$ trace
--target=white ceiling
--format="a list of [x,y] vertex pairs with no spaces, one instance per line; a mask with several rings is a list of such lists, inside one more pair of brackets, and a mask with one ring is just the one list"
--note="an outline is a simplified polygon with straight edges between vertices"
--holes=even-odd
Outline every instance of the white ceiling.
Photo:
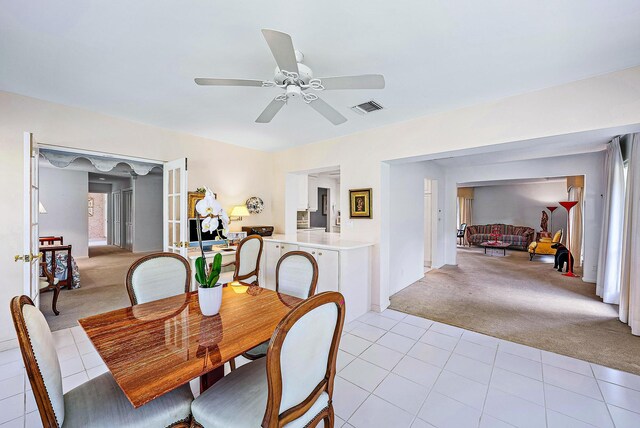
[[[513,2],[508,0],[411,1],[402,3],[385,0],[329,0],[320,2],[246,1],[113,0],[108,2],[81,0],[0,0],[0,89],[258,149],[275,150],[357,132],[416,117],[586,78],[640,64],[640,2],[636,0],[534,0]],[[317,77],[371,73],[384,73],[388,85],[382,90],[324,92],[321,96],[350,120],[336,127],[300,102],[290,102],[270,124],[257,124],[253,121],[280,90],[272,88],[197,87],[193,77],[272,78],[275,63],[259,29],[270,28],[288,32]],[[386,109],[363,117],[349,110],[350,106],[371,99],[379,101]]]

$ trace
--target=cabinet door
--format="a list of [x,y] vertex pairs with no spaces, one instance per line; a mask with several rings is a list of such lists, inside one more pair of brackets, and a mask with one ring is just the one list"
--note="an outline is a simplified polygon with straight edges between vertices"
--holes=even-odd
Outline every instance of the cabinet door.
[[311,247],[300,247],[300,251],[304,251],[312,255],[318,264],[318,281],[316,289],[316,293],[327,291],[339,291],[339,252],[334,250],[328,250]]
[[339,252],[334,250],[317,249],[316,252],[316,259],[318,263],[319,272],[318,281],[316,292],[318,293],[326,291],[339,291]]
[[309,210],[314,212],[318,210],[319,203],[318,198],[318,181],[317,177],[308,177],[308,204]]
[[308,202],[309,198],[308,185],[308,177],[305,173],[305,175],[300,175],[296,178],[298,178],[298,196],[297,211],[306,211],[309,207]]
[[275,275],[275,271],[277,263],[281,255],[281,244],[273,242],[265,242],[265,246],[264,256],[265,260],[264,271],[264,284],[261,284],[266,288],[275,290],[276,279]]

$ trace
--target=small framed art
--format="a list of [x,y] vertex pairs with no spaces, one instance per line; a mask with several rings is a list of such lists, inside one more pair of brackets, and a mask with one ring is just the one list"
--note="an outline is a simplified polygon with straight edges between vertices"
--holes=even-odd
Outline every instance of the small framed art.
[[350,200],[350,218],[365,218],[372,219],[372,188],[366,189],[353,189],[349,190]]

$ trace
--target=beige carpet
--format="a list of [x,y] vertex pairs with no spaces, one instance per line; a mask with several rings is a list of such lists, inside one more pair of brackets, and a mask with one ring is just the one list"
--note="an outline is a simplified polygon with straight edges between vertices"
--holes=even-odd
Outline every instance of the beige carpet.
[[449,266],[428,272],[424,278],[391,297],[391,308],[492,336],[623,370],[640,375],[640,337],[630,335],[630,328],[617,319],[617,306],[605,304],[595,295],[595,284],[584,282],[580,279],[564,277],[552,268],[553,257],[537,258],[530,263],[527,252],[507,250],[507,257],[486,255],[478,248],[459,248],[458,253],[458,266]]
[[51,307],[53,292],[46,292],[41,295],[40,307],[53,331],[78,325],[77,320],[81,318],[131,305],[124,284],[126,273],[133,262],[148,253],[132,253],[113,246],[98,246],[89,248],[89,258],[76,259],[80,274],[81,288],[71,290],[63,289],[60,294],[57,307],[61,315],[54,316]]

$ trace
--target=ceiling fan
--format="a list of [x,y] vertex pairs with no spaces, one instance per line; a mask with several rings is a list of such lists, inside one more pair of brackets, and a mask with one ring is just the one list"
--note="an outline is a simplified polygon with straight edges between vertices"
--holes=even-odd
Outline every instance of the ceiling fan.
[[349,89],[381,89],[385,87],[385,81],[383,75],[375,74],[318,78],[314,78],[311,69],[303,63],[304,57],[302,53],[294,49],[291,36],[285,33],[273,30],[263,29],[262,33],[277,63],[274,80],[227,79],[223,78],[195,78],[195,84],[209,86],[224,86],[277,87],[286,90],[271,101],[256,120],[257,123],[269,123],[289,99],[300,98],[336,126],[348,120],[343,115],[309,90],[315,91]]

